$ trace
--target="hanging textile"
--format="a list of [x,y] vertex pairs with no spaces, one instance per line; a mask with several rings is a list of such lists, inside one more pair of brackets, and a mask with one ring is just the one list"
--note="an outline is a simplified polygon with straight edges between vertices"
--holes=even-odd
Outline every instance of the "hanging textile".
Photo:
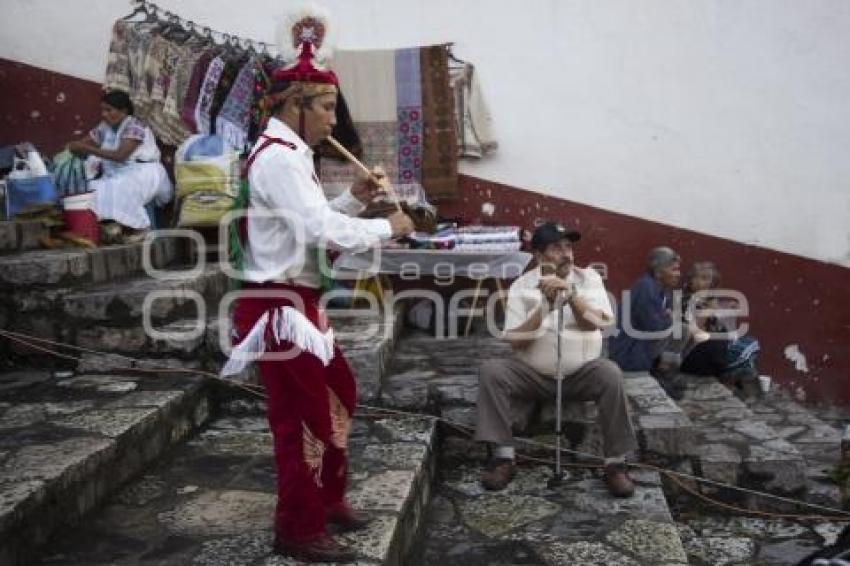
[[223,45],[215,44],[209,34],[204,36],[183,28],[173,20],[161,21],[152,10],[144,22],[120,20],[113,25],[104,83],[104,88],[127,91],[134,105],[135,116],[150,125],[158,140],[163,144],[177,146],[194,133],[221,134],[235,151],[242,151],[251,144],[268,112],[262,106],[262,97],[269,84],[264,66],[270,57],[228,42]]
[[[455,197],[458,191],[457,157],[479,157],[497,147],[490,128],[491,120],[471,65],[449,66],[448,45],[404,49],[338,52],[332,62],[347,97],[340,96],[334,137],[368,165],[381,165],[401,197],[412,203]],[[243,48],[228,39],[222,46],[214,43],[210,34],[202,35],[182,27],[180,18],[159,19],[154,5],[143,1],[141,9],[148,17],[142,22],[119,20],[113,26],[104,82],[105,88],[128,91],[135,108],[135,116],[149,124],[160,143],[177,146],[193,133],[221,135],[234,150],[241,151],[251,145],[268,117],[269,109],[263,107],[263,97],[269,85],[268,68],[271,58]],[[357,177],[353,166],[343,161],[333,148],[324,144],[317,149],[322,158],[319,168],[329,197],[341,192]]]
[[130,90],[130,76],[128,50],[128,34],[132,24],[119,19],[113,26],[107,61],[107,65],[104,82],[104,87],[108,89],[114,89],[128,91]]
[[[447,46],[428,47],[393,50],[337,51],[331,64],[339,77],[363,149],[362,160],[369,166],[381,165],[400,196],[411,203],[457,196],[457,157],[453,97],[449,87]],[[320,168],[323,185],[330,195],[341,193],[357,177],[353,165],[323,158]]]
[[255,81],[256,60],[251,57],[240,69],[232,86],[216,119],[216,131],[231,147],[238,148],[244,147],[246,143],[250,121],[250,109]]
[[423,185],[429,198],[435,199],[458,196],[457,166],[457,152],[453,97],[449,87],[448,60],[448,49],[445,45],[421,48],[423,117],[424,121]]
[[498,145],[493,133],[492,116],[483,96],[477,74],[472,64],[461,62],[450,62],[450,83],[454,96],[458,153],[459,158],[469,158],[478,159],[496,150]]

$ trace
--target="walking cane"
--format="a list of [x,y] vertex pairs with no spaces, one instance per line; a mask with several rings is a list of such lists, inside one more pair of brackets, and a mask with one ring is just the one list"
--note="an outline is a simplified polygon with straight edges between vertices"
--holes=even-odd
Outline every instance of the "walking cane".
[[548,483],[548,487],[552,488],[561,484],[564,478],[561,463],[562,410],[562,384],[563,380],[562,361],[562,353],[561,336],[563,324],[563,310],[564,306],[563,295],[559,293],[556,303],[556,372],[555,376],[556,382],[556,405],[555,442],[556,450],[553,474]]

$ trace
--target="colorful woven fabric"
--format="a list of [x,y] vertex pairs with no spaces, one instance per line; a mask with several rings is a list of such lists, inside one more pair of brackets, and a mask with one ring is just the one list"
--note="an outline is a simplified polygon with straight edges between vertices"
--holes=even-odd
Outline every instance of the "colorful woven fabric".
[[254,93],[255,80],[256,60],[252,58],[240,68],[216,121],[216,131],[232,148],[242,151],[247,141],[248,131],[250,124],[250,111]]
[[264,128],[269,116],[270,110],[265,104],[264,95],[268,90],[271,84],[268,72],[264,61],[259,61],[255,62],[254,77],[255,80],[252,101],[249,112],[249,123],[248,136],[249,142],[253,143]]
[[201,88],[212,60],[216,57],[218,51],[211,49],[204,52],[195,63],[191,73],[186,93],[180,114],[183,121],[191,131],[198,133],[198,128],[195,111],[197,107],[201,92]]
[[198,101],[195,110],[195,119],[198,133],[207,134],[211,133],[210,112],[214,99],[219,80],[225,68],[226,64],[225,60],[220,56],[216,56],[211,62],[207,70],[200,88]]
[[128,31],[132,24],[122,20],[117,20],[113,26],[112,35],[110,43],[104,85],[105,89],[115,89],[129,92],[130,84],[129,66],[127,45],[128,35]]
[[[168,123],[183,130],[187,135],[191,133],[188,124],[182,121],[181,112],[187,96],[191,77],[195,65],[205,51],[201,46],[191,45],[186,45],[180,58],[176,65],[176,69],[168,93],[164,102],[162,112]],[[182,144],[183,139],[179,140]]]
[[447,46],[429,46],[421,49],[422,91],[422,102],[424,126],[422,177],[422,184],[429,200],[458,196],[457,141],[455,130],[454,101],[449,85],[448,58]]
[[216,128],[218,116],[233,86],[239,72],[242,67],[247,60],[241,53],[237,54],[227,52],[221,57],[226,61],[215,90],[212,103],[210,107],[210,127],[211,133],[217,133]]
[[402,49],[395,52],[398,125],[398,177],[400,185],[421,184],[422,180],[422,151],[423,131],[422,108],[422,92],[419,49]]
[[[457,194],[457,149],[453,97],[449,87],[447,47],[443,46],[392,50],[337,52],[333,63],[363,147],[362,161],[369,166],[382,165],[400,197],[411,202],[449,197]],[[320,169],[323,186],[330,197],[339,194],[353,182],[357,171],[349,164],[330,159],[322,159]]]
[[149,50],[153,40],[151,33],[152,26],[148,24],[135,24],[129,28],[127,36],[127,48],[129,79],[129,87],[128,92],[137,110],[141,107],[142,89],[149,89],[145,82],[145,66]]
[[181,59],[191,52],[190,48],[176,44],[170,41],[165,41],[163,45],[163,54],[158,76],[154,77],[154,85],[151,91],[148,113],[148,122],[159,139],[164,143],[170,145],[179,145],[189,134],[188,130],[179,119],[172,118],[165,114],[165,104],[168,97],[175,85],[174,79],[178,72]]

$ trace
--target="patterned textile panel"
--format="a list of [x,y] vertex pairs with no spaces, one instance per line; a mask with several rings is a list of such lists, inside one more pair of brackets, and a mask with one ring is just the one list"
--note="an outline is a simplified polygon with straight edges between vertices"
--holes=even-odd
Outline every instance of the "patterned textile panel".
[[445,45],[421,48],[422,92],[422,102],[424,121],[424,137],[423,184],[426,194],[430,200],[454,197],[458,194],[457,159],[457,141],[453,94],[449,86],[448,49]]
[[[457,149],[453,95],[449,85],[448,56],[446,45],[433,47],[389,50],[338,52],[333,63],[349,105],[363,148],[362,161],[369,166],[382,165],[401,198],[412,202],[452,197],[457,194]],[[349,164],[325,157],[319,167],[323,185],[329,197],[341,193],[355,179],[355,168]]]

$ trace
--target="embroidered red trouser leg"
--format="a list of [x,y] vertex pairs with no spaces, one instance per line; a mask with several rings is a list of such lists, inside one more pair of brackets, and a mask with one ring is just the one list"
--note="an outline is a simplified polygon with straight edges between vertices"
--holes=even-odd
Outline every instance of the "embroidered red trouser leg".
[[[262,361],[258,363],[268,397],[268,418],[273,436],[277,475],[278,497],[275,526],[277,535],[284,540],[305,541],[326,533],[325,509],[343,501],[347,479],[347,460],[346,451],[333,444],[334,431],[332,426],[330,389],[347,409],[350,416],[356,398],[354,378],[346,361],[337,346],[333,361],[325,368],[319,359],[309,353],[302,353],[292,359],[284,361]],[[314,437],[324,443],[320,486],[305,459],[305,423]]]

